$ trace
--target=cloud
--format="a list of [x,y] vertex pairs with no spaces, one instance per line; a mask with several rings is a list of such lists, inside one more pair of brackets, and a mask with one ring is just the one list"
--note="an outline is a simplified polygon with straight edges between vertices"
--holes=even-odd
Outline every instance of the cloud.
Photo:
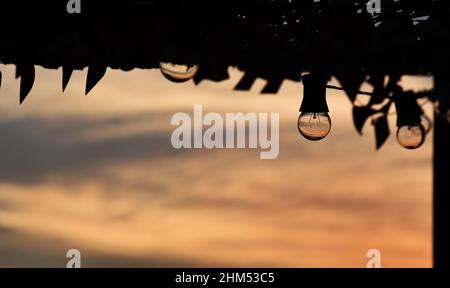
[[0,180],[4,182],[27,183],[40,181],[49,174],[56,173],[64,174],[73,170],[82,175],[84,170],[87,174],[96,167],[111,163],[119,164],[123,161],[128,162],[144,157],[163,157],[169,154],[173,153],[167,133],[160,131],[149,131],[145,133],[130,134],[120,137],[91,140],[82,138],[84,132],[89,131],[101,133],[105,127],[112,125],[120,125],[131,120],[127,117],[116,117],[96,121],[67,118],[55,119],[23,118],[0,123],[0,132],[2,139],[0,146],[2,153],[0,164]]
[[21,233],[9,228],[0,227],[0,267],[28,268],[29,267],[51,267],[64,268],[68,260],[66,257],[66,251],[73,248],[81,250],[81,263],[83,268],[96,267],[111,268],[118,267],[185,267],[196,266],[195,262],[187,259],[180,258],[176,258],[172,255],[164,255],[164,253],[157,255],[143,253],[142,257],[127,256],[126,251],[107,252],[98,250],[94,251],[84,247],[77,245],[76,241],[69,241],[56,238],[47,238],[25,233]]

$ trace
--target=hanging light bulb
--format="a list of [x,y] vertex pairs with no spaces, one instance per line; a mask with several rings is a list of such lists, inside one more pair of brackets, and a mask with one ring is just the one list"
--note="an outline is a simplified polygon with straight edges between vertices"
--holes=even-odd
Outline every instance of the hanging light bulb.
[[301,113],[296,124],[301,135],[305,138],[312,141],[317,141],[326,137],[329,133],[331,129],[331,119],[328,113],[329,112],[326,100],[326,90],[327,78],[320,75],[310,74],[302,76],[304,88],[303,99],[300,109]]
[[179,83],[187,81],[193,78],[197,72],[199,67],[197,64],[190,65],[186,64],[176,64],[168,62],[160,62],[160,69],[161,73],[165,76],[165,78],[173,82]]
[[431,129],[431,122],[428,117],[427,118],[419,106],[413,94],[408,92],[403,92],[400,90],[393,95],[397,113],[397,140],[400,145],[407,149],[418,149],[425,141],[426,130],[423,125],[429,125],[428,129]]
[[408,149],[414,149],[418,148],[425,142],[425,138],[426,132],[424,128],[420,123],[419,125],[415,125],[413,126],[407,125],[399,127],[397,131],[397,139],[400,145]]
[[329,133],[331,129],[331,119],[327,112],[302,112],[298,119],[298,129],[302,136],[309,140],[313,141],[317,141],[322,139],[326,137]]

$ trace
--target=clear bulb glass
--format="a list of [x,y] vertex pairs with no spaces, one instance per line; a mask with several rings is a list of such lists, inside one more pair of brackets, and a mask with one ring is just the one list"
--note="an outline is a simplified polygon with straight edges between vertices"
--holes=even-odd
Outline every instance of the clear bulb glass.
[[317,141],[322,139],[326,137],[329,133],[331,129],[331,119],[328,113],[324,112],[302,112],[298,119],[297,126],[299,131],[303,137],[309,140],[313,141]]
[[425,139],[425,134],[426,134],[425,130],[423,126],[419,124],[420,125],[407,125],[400,127],[397,131],[397,139],[400,145],[408,149],[414,149],[418,148],[424,143]]
[[175,64],[167,62],[160,62],[160,70],[163,75],[169,80],[173,82],[179,83],[187,81],[193,78],[197,72],[199,67],[198,65],[189,66],[184,64]]
[[430,118],[427,115],[423,114],[421,116],[421,125],[422,125],[424,129],[426,134],[429,134],[427,133],[431,132],[432,126],[432,122]]

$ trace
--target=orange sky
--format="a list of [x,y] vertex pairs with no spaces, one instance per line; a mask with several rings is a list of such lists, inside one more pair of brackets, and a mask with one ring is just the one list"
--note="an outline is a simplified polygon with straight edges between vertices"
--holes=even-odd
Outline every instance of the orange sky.
[[[108,70],[107,75],[87,98],[83,96],[85,72],[75,72],[66,92],[61,94],[61,72],[38,69],[34,88],[22,106],[18,105],[18,81],[14,81],[14,66],[1,66],[3,85],[0,90],[0,266],[65,267],[65,252],[72,247],[81,250],[83,266],[164,266],[365,267],[367,250],[374,248],[381,250],[383,267],[431,267],[431,138],[420,149],[413,151],[403,150],[392,136],[381,151],[375,152],[372,128],[368,125],[362,138],[353,129],[350,103],[342,93],[332,91],[328,99],[334,128],[328,138],[318,143],[307,142],[298,135],[296,124],[302,88],[298,83],[285,82],[278,96],[257,95],[265,83],[260,79],[250,93],[231,91],[242,73],[231,69],[231,80],[219,84],[204,82],[196,88],[192,83],[176,84],[168,82],[155,70],[126,72]],[[280,156],[275,160],[260,160],[258,150],[175,150],[170,143],[172,115],[177,112],[191,113],[194,104],[202,104],[204,112],[280,112]],[[403,84],[417,88],[431,85],[428,79],[409,78]]]

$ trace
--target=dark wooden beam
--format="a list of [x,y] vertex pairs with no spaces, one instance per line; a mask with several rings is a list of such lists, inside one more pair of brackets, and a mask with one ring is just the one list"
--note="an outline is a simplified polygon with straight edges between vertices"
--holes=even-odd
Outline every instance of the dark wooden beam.
[[[434,218],[433,223],[433,255],[434,267],[441,269],[450,267],[450,125],[445,113],[435,114],[434,133],[434,152],[433,159],[434,173],[433,214]],[[446,99],[450,95],[445,95],[440,99]],[[437,86],[440,83],[436,82]]]

